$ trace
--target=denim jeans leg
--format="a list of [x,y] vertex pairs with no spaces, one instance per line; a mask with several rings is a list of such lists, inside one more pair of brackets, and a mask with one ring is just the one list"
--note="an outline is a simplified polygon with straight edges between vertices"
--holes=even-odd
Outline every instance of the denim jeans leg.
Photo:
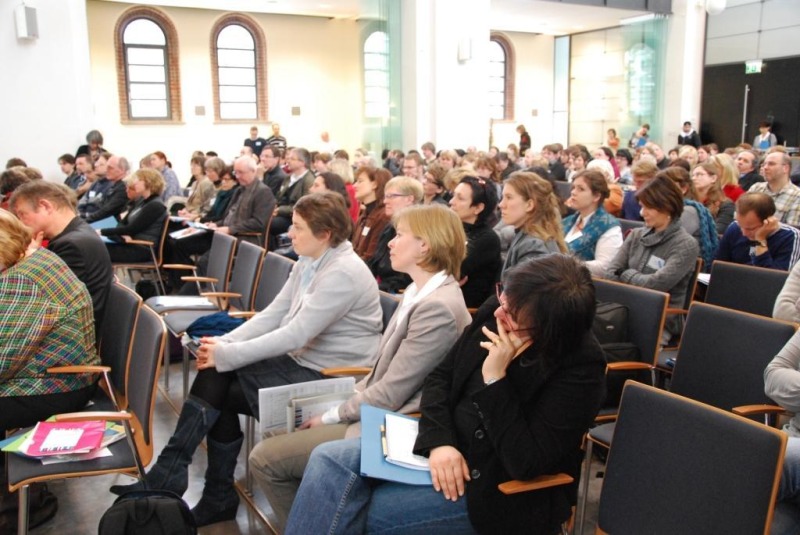
[[787,444],[779,490],[778,501],[774,514],[771,530],[771,535],[784,535],[800,533],[800,438],[789,437]]
[[369,479],[360,476],[360,439],[332,441],[321,445],[312,452],[288,519],[285,535],[330,534],[328,535],[360,533],[365,532],[367,511],[371,496],[371,485]]
[[446,500],[441,492],[436,492],[432,486],[419,486],[385,481],[374,488],[368,510],[366,533],[386,535],[424,535],[432,533],[454,535],[471,535],[476,533],[469,520],[465,496],[455,501]]

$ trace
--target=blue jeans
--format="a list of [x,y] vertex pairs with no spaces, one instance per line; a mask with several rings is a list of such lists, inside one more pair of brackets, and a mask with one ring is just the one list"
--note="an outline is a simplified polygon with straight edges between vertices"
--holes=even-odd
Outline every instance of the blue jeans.
[[390,534],[474,534],[475,530],[469,521],[465,496],[454,502],[447,500],[431,486],[415,486],[366,478],[360,475],[360,439],[334,441],[320,445],[312,453],[288,519],[285,535],[373,533]]
[[800,438],[790,437],[788,440],[779,490],[778,501],[773,518],[771,530],[771,535],[795,535],[800,532]]

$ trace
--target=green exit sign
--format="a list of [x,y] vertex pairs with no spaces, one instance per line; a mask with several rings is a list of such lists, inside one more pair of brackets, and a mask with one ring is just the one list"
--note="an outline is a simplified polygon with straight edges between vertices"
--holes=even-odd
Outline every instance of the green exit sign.
[[761,73],[762,71],[763,64],[762,60],[751,60],[745,62],[745,74],[752,74]]

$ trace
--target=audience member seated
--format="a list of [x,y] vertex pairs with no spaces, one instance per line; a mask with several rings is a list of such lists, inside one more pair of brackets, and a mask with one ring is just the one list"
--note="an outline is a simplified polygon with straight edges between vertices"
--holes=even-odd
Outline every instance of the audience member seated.
[[751,186],[758,182],[764,182],[764,178],[758,173],[759,162],[759,158],[755,151],[751,150],[741,150],[736,156],[735,161],[739,174],[739,184],[743,190],[748,191]]
[[493,182],[467,175],[458,184],[450,201],[450,206],[462,222],[467,239],[467,254],[461,265],[461,289],[468,307],[477,308],[494,293],[495,284],[502,266],[500,239],[489,224],[494,218],[494,212],[498,202]]
[[800,230],[780,222],[775,216],[775,205],[771,197],[764,193],[749,192],[739,198],[736,204],[736,221],[730,225],[720,241],[716,259],[737,263],[784,270],[790,270],[800,258]]
[[[699,252],[698,243],[681,226],[680,217],[684,209],[683,196],[678,186],[662,172],[636,192],[636,197],[640,204],[645,226],[632,230],[606,271],[605,278],[670,293],[669,307],[683,308]],[[666,345],[672,337],[680,334],[682,322],[678,315],[670,315],[667,320],[661,342]]]
[[192,220],[198,219],[208,212],[215,195],[215,184],[207,177],[205,167],[206,161],[204,157],[194,156],[190,162],[193,180],[190,186],[188,198],[183,209],[179,210],[177,215]]
[[94,129],[88,132],[85,139],[86,139],[87,144],[79,146],[75,154],[76,159],[82,155],[88,156],[91,161],[96,161],[97,159],[102,153],[108,151],[103,147],[104,139],[101,133],[98,130]]
[[[588,269],[569,256],[554,254],[518,266],[507,273],[499,299],[487,302],[441,364],[428,377],[423,386],[420,423],[414,453],[429,457],[433,486],[420,486],[375,480],[360,475],[360,440],[331,441],[314,449],[288,520],[286,534],[325,533],[334,525],[343,533],[368,533],[391,529],[401,533],[557,533],[570,515],[577,487],[582,436],[596,415],[604,395],[605,358],[591,330],[595,307],[595,294]],[[567,472],[577,480],[572,484],[508,496],[501,493],[498,484],[514,479],[524,480],[555,472]]]
[[4,170],[0,174],[0,208],[8,210],[10,197],[17,188],[26,183],[30,182],[30,178],[23,172],[23,167],[15,166]]
[[782,222],[796,227],[800,226],[800,188],[791,183],[790,178],[791,160],[787,153],[779,152],[772,152],[765,157],[762,168],[766,182],[757,182],[750,187],[749,191],[765,193],[773,199],[776,207],[775,216]]
[[354,227],[351,239],[354,251],[366,262],[375,255],[380,235],[389,222],[389,218],[384,209],[385,184],[392,178],[390,172],[383,168],[367,167],[361,167],[356,172],[355,192],[357,200],[361,203],[362,209],[359,217]]
[[711,162],[705,162],[697,165],[692,172],[692,180],[697,197],[696,200],[704,205],[709,211],[714,219],[717,234],[722,235],[733,220],[734,214],[734,204],[722,191],[718,174],[718,168]]
[[687,170],[675,164],[658,173],[673,181],[679,188],[683,195],[684,210],[680,217],[682,226],[698,243],[701,257],[704,263],[703,270],[709,271],[719,245],[719,240],[714,219],[709,209],[696,200],[698,196],[694,184]]
[[631,166],[633,162],[633,158],[629,150],[624,148],[616,150],[615,159],[619,173],[619,183],[627,185],[632,184]]
[[[349,200],[349,211],[352,221],[355,223],[358,219],[360,212],[360,204],[356,198],[355,193],[353,169],[347,160],[336,157],[329,165],[331,172],[338,174],[344,181]],[[345,152],[340,150],[337,153]]]
[[585,147],[576,145],[567,148],[566,152],[569,156],[569,167],[567,173],[567,181],[571,182],[573,177],[579,172],[585,170],[587,165],[592,159]]
[[583,260],[593,275],[601,277],[623,243],[623,239],[619,221],[605,210],[603,204],[609,193],[608,183],[605,176],[595,170],[586,170],[579,173],[573,178],[571,195],[565,204],[577,211],[563,220],[563,227],[566,233],[565,240],[571,253]]
[[423,172],[423,187],[424,191],[423,204],[428,204],[437,203],[447,205],[450,196],[445,184],[445,175],[449,171],[438,163],[434,162]]
[[341,176],[332,172],[326,171],[320,173],[315,179],[310,189],[310,193],[321,193],[325,191],[331,191],[341,195],[349,212],[350,206],[350,199],[343,180]]
[[396,237],[396,231],[392,219],[398,216],[403,209],[422,202],[423,190],[421,183],[417,179],[401,175],[393,178],[387,183],[384,189],[384,211],[389,222],[384,228],[379,237],[375,252],[367,263],[378,284],[380,290],[395,294],[405,289],[412,281],[408,274],[394,270],[392,264],[389,243]]
[[553,144],[545,145],[542,149],[542,156],[549,161],[549,172],[552,178],[558,181],[566,181],[566,170],[561,158],[563,150],[563,146],[557,142]]
[[568,252],[564,239],[561,225],[558,200],[554,194],[552,186],[547,180],[535,174],[526,172],[518,172],[511,175],[505,182],[499,206],[503,223],[514,228],[515,235],[509,247],[502,270],[503,274],[515,265],[539,256],[559,252]]
[[11,199],[11,208],[20,220],[33,231],[35,243],[40,244],[44,238],[48,240],[47,248],[59,256],[87,288],[92,299],[95,332],[97,337],[101,331],[108,293],[113,280],[113,271],[108,252],[102,241],[91,227],[76,214],[76,200],[74,192],[66,186],[45,181],[32,181],[17,189]]
[[288,152],[287,162],[291,175],[284,178],[279,193],[276,198],[276,206],[274,211],[269,233],[275,243],[276,237],[286,232],[291,224],[292,212],[295,203],[303,196],[309,193],[310,188],[314,181],[314,175],[309,169],[310,163],[310,154],[305,148],[293,148]]
[[212,203],[208,212],[199,218],[200,223],[216,223],[223,220],[235,192],[239,185],[233,175],[233,169],[225,164],[223,160],[217,157],[212,157],[206,161],[206,170],[207,176],[216,189],[213,203]]
[[[603,205],[606,212],[617,218],[621,213],[623,200],[623,192],[621,186],[616,181],[614,177],[614,170],[610,162],[604,159],[594,159],[588,163],[585,169],[588,170],[599,171],[606,180],[609,191]],[[579,173],[577,173],[571,177],[573,181]]]
[[74,184],[74,189],[79,199],[80,199],[91,186],[94,179],[94,162],[88,154],[79,154],[75,159],[76,170],[80,173],[80,179],[76,180]]
[[[130,165],[126,158],[119,156],[109,156],[106,165],[106,176],[95,182],[79,203],[80,216],[88,223],[99,221],[111,217],[118,219],[128,203],[124,179],[129,175]],[[103,160],[102,155],[98,161]]]
[[135,179],[133,190],[136,195],[136,200],[133,206],[126,214],[116,227],[102,229],[97,232],[115,242],[106,244],[112,263],[145,262],[152,260],[149,248],[145,246],[127,243],[133,240],[140,240],[149,241],[157,245],[160,243],[164,221],[167,216],[166,208],[161,200],[161,196],[164,186],[164,181],[160,173],[153,169],[140,169],[132,175]]
[[626,220],[639,221],[643,220],[640,213],[640,206],[636,198],[636,191],[642,188],[648,182],[654,178],[659,171],[655,163],[647,160],[637,160],[631,168],[631,176],[634,189],[625,191],[622,208],[621,218]]
[[74,190],[86,179],[77,171],[75,164],[75,157],[67,152],[59,157],[58,162],[62,172],[66,175],[64,182],[64,184]]
[[465,253],[465,238],[459,219],[445,207],[409,207],[396,216],[397,235],[390,244],[394,269],[409,275],[413,282],[406,290],[399,306],[383,335],[373,371],[357,383],[354,396],[322,415],[303,423],[301,431],[268,439],[257,446],[249,456],[253,472],[278,519],[279,526],[283,528],[309,456],[314,447],[324,442],[358,436],[360,429],[355,423],[360,420],[360,405],[364,403],[405,413],[418,411],[422,385],[427,376],[444,358],[470,320],[458,283],[459,267]]
[[263,148],[259,157],[259,164],[257,170],[257,178],[262,181],[269,187],[276,199],[279,197],[280,191],[284,181],[287,177],[280,164],[282,153],[281,149],[276,146],[268,145]]
[[773,313],[774,318],[793,322],[800,323],[800,267],[800,263],[796,263],[791,269],[784,285],[775,302]]
[[710,155],[705,162],[698,162],[698,166],[701,163],[708,163],[713,165],[716,169],[716,175],[723,193],[734,203],[745,191],[738,183],[739,173],[734,161],[730,155],[726,154],[717,154],[715,155]]
[[108,153],[101,153],[93,163],[93,169],[83,186],[86,187],[85,191],[80,192],[80,199],[77,206],[79,215],[85,219],[97,211],[106,198],[111,196],[111,189],[115,182],[107,178],[108,165],[108,159],[112,156]]
[[160,172],[164,180],[165,185],[161,195],[161,199],[167,206],[171,197],[182,197],[182,189],[176,174],[172,169],[165,154],[159,150],[151,154],[150,159],[150,166]]
[[[174,433],[145,477],[148,488],[168,490],[182,496],[188,486],[188,466],[198,445],[207,436],[208,464],[202,498],[192,510],[198,527],[235,518],[239,500],[234,484],[234,471],[243,439],[238,414],[258,415],[258,389],[319,379],[325,367],[373,365],[379,347],[382,317],[377,284],[364,282],[370,280],[369,270],[354,252],[348,239],[352,224],[340,195],[328,192],[305,196],[295,204],[290,235],[294,249],[301,256],[285,285],[272,303],[242,326],[222,337],[202,339],[197,355],[198,372],[182,410]],[[111,491],[118,494],[145,487],[140,481],[132,485],[112,487]]]

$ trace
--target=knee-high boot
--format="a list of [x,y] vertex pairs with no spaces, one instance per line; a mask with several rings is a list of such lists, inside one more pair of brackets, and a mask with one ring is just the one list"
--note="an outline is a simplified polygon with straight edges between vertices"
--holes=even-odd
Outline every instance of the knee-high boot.
[[[191,462],[196,449],[219,417],[220,412],[201,399],[190,395],[184,403],[175,431],[161,452],[156,462],[146,474],[145,478],[147,489],[168,490],[182,496],[188,486],[188,466]],[[119,495],[129,491],[144,490],[146,485],[140,481],[130,485],[113,485],[109,491]]]
[[195,518],[197,528],[219,522],[235,519],[239,503],[239,497],[234,486],[234,474],[239,452],[243,442],[242,436],[232,442],[224,443],[218,442],[210,438],[207,440],[208,454],[208,461],[203,492],[201,499],[191,511]]

